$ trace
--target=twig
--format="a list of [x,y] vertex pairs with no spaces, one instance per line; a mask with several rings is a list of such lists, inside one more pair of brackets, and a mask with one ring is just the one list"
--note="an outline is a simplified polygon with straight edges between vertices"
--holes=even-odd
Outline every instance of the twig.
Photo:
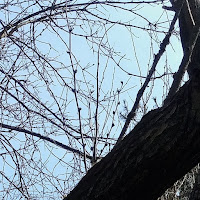
[[193,26],[195,26],[195,22],[193,17],[192,12],[190,8],[190,6],[188,0],[184,0],[186,1],[187,9],[189,13],[189,15],[191,19]]

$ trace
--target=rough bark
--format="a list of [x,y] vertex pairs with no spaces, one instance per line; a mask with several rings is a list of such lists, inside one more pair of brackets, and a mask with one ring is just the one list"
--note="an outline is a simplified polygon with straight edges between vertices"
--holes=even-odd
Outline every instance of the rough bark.
[[[74,189],[64,200],[128,200],[132,199],[137,200],[153,200],[161,196],[166,189],[170,187],[173,183],[184,175],[200,161],[200,67],[200,53],[200,38],[198,40],[194,50],[189,67],[192,69],[190,73],[190,80],[161,108],[151,111],[146,115],[142,119],[138,124],[122,141],[117,144],[109,154],[93,167],[88,172]],[[189,38],[187,34],[191,33],[188,28],[191,26],[191,17],[188,13],[188,10],[183,10],[180,16],[180,21],[182,42],[184,51],[187,51]],[[190,0],[194,21],[196,16],[195,12],[197,0]]]
[[192,192],[191,192],[189,200],[199,200],[200,198],[200,171],[198,168],[198,173],[196,175],[195,182]]
[[[190,39],[191,39],[194,27],[199,27],[200,23],[200,0],[171,0],[171,2],[174,8],[175,12],[179,12],[178,11],[180,8],[182,3],[183,3],[183,7],[182,7],[179,19],[180,33],[182,46],[183,48],[184,54],[188,54],[187,53],[190,49]],[[192,75],[198,73],[199,73],[200,69],[198,65],[200,62],[199,49],[199,45],[196,45],[196,47],[193,53],[191,61],[192,61],[189,65],[187,70],[190,77],[194,76]],[[200,44],[200,39],[198,39],[197,43]]]
[[185,174],[200,161],[200,86],[200,78],[196,81],[190,81],[183,86],[168,105],[159,109],[154,110],[145,115],[139,124],[118,144],[115,147],[110,153],[92,168],[88,172],[86,176],[81,180],[77,186],[64,200],[110,200],[149,199],[147,200],[156,199],[178,179]]

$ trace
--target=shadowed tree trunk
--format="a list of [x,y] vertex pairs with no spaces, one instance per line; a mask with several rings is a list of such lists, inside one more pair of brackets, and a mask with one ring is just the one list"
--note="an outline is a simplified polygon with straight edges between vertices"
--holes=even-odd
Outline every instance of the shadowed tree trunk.
[[108,200],[149,199],[156,199],[178,179],[185,174],[200,161],[200,90],[195,85],[194,81],[189,81],[179,91],[168,106],[149,112],[133,130],[100,162],[95,165],[80,182],[76,188],[71,192],[65,200]]
[[[166,189],[170,187],[173,183],[184,175],[200,161],[200,76],[199,63],[200,53],[199,55],[200,42],[198,38],[193,52],[190,58],[188,57],[190,80],[174,94],[170,96],[170,100],[167,101],[163,107],[152,111],[145,115],[140,122],[122,141],[117,144],[109,154],[93,167],[88,172],[82,179],[72,192],[64,200],[128,200],[132,199],[137,200],[152,200],[156,199],[163,194]],[[185,0],[180,16],[180,25],[183,48],[185,55],[190,49],[191,31],[198,26],[196,11],[198,8],[198,1],[194,0],[190,0],[190,6],[186,5],[189,1]],[[172,3],[176,12],[178,11],[180,3],[174,4],[174,0]]]

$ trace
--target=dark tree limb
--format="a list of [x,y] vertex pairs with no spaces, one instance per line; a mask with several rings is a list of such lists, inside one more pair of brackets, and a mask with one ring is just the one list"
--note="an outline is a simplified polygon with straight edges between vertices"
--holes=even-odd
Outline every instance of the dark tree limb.
[[[161,196],[166,189],[173,185],[173,183],[179,179],[200,162],[200,55],[200,39],[197,39],[192,53],[187,62],[190,79],[182,88],[176,90],[166,104],[161,108],[151,111],[146,115],[142,119],[138,124],[122,141],[117,144],[109,154],[93,167],[88,172],[74,189],[64,200],[128,200],[132,199],[137,200],[154,200]],[[180,3],[184,3],[179,20],[180,22],[181,36],[184,53],[188,52],[189,45],[194,23],[198,30],[199,25],[197,8],[199,9],[196,0],[190,0],[190,6],[181,0],[175,1],[171,0],[176,13],[180,7]]]
[[[197,26],[196,25],[193,29],[192,35],[191,35],[189,43],[189,47],[187,51],[185,52],[181,63],[178,70],[174,75],[174,79],[171,87],[167,97],[165,100],[165,103],[167,103],[174,94],[179,90],[181,83],[182,80],[184,75],[187,70],[189,65],[191,66],[191,61],[194,50],[196,46],[200,32],[200,28]],[[198,44],[197,45],[198,47]]]
[[197,0],[171,0],[172,6],[173,7],[175,12],[180,12],[179,19],[180,33],[183,50],[184,55],[180,67],[179,65],[179,70],[175,73],[173,82],[167,97],[165,101],[165,103],[170,100],[171,97],[179,90],[183,76],[187,70],[190,77],[190,79],[198,73],[200,73],[200,60],[199,56],[200,50],[200,41],[199,37],[200,31],[200,2]]
[[137,200],[146,199],[150,200],[156,199],[177,180],[185,174],[200,161],[200,86],[200,78],[187,82],[179,91],[168,105],[150,112],[142,118],[141,122],[119,143],[115,147],[110,153],[92,168],[88,172],[86,176],[81,180],[77,186],[64,200],[127,200],[132,199]]
[[[27,134],[32,136],[37,137],[45,141],[47,141],[64,149],[77,154],[78,155],[82,157],[84,157],[84,153],[79,150],[76,149],[68,146],[62,143],[47,136],[42,135],[33,131],[30,131],[26,129],[20,127],[8,125],[0,122],[0,128],[2,128],[10,130],[19,132]],[[91,156],[87,154],[86,153],[86,158],[90,159],[91,161],[92,157],[93,156]]]
[[131,122],[134,118],[136,114],[136,112],[139,106],[139,103],[144,93],[144,92],[148,85],[150,81],[152,76],[154,73],[156,69],[156,67],[160,59],[164,53],[168,44],[169,44],[169,41],[174,29],[175,24],[179,16],[182,6],[181,7],[178,12],[176,12],[172,21],[168,32],[160,45],[160,49],[158,53],[155,55],[152,66],[151,67],[145,80],[145,81],[140,89],[137,94],[136,99],[133,106],[131,110],[127,116],[127,118],[120,134],[117,142],[120,142],[123,138],[124,137],[129,126]]

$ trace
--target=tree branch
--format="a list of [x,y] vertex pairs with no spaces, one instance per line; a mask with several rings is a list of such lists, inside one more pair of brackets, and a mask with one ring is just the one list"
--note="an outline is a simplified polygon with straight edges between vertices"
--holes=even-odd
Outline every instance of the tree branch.
[[199,79],[188,81],[175,95],[168,105],[158,109],[149,112],[123,140],[117,144],[109,154],[93,167],[92,167],[75,188],[64,200],[131,200],[129,199],[139,200],[143,199],[154,200],[161,196],[167,188],[184,175],[200,161],[200,103],[200,83]]
[[173,96],[179,89],[181,84],[181,81],[185,73],[186,72],[191,61],[192,54],[193,54],[196,43],[200,33],[200,27],[198,26],[197,26],[193,28],[193,32],[190,39],[188,51],[185,52],[183,57],[182,61],[178,70],[174,75],[174,79],[171,87],[167,97],[165,100],[165,103],[169,102],[169,101]]
[[169,44],[169,40],[171,36],[174,29],[174,26],[177,20],[180,13],[180,11],[176,13],[172,21],[168,32],[162,42],[160,46],[160,50],[159,51],[155,56],[151,69],[150,68],[149,73],[143,85],[139,91],[138,91],[135,102],[131,110],[128,115],[125,123],[119,137],[117,142],[121,141],[126,133],[127,130],[130,123],[133,119],[134,118],[139,105],[140,100],[142,97],[145,90],[149,83],[159,61],[165,51],[168,44]]
[[[52,5],[46,8],[44,8],[25,17],[20,19],[16,22],[14,23],[10,23],[6,25],[4,25],[2,20],[0,20],[1,25],[3,26],[3,30],[0,33],[0,39],[5,37],[10,36],[21,27],[29,23],[32,23],[37,22],[41,20],[43,20],[49,17],[49,15],[46,15],[37,19],[31,20],[31,18],[35,17],[41,14],[45,13],[49,11],[54,11],[58,9],[63,9],[63,11],[52,14],[50,14],[50,16],[54,16],[60,14],[65,13],[66,1],[61,3]],[[86,10],[87,7],[91,5],[101,5],[120,4],[148,4],[157,3],[160,1],[156,0],[151,0],[153,1],[140,1],[142,2],[134,1],[125,1],[120,2],[112,1],[94,1],[87,3],[70,4],[66,6],[69,8],[69,12],[81,10],[83,11]],[[84,8],[79,8],[79,7],[83,7]],[[140,28],[142,27],[138,27],[136,28]],[[74,7],[75,9],[72,8]]]
[[[38,133],[31,131],[18,127],[5,124],[0,122],[0,127],[8,129],[19,132],[22,132],[39,138],[49,142],[62,148],[77,154],[78,155],[82,157],[84,157],[84,153],[78,150],[68,146],[62,143],[57,141],[57,140],[52,139],[46,136],[44,136]],[[91,156],[87,154],[86,153],[86,158],[90,159],[91,161],[92,157],[93,156]]]

